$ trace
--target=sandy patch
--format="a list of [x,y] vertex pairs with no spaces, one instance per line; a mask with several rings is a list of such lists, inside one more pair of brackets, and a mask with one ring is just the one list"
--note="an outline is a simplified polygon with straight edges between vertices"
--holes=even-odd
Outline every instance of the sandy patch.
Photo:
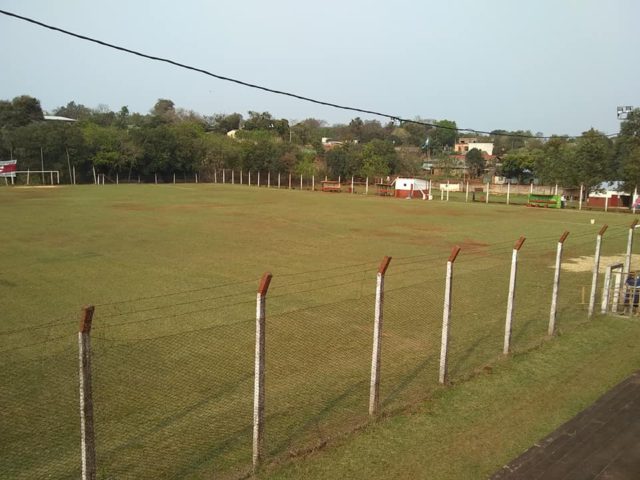
[[[594,256],[584,256],[572,258],[567,260],[563,260],[562,269],[566,271],[575,272],[589,272],[593,270]],[[617,263],[624,263],[625,259],[625,255],[616,255],[612,256],[601,256],[600,260],[599,271],[604,272],[609,265]],[[640,255],[632,255],[631,270],[640,270]],[[551,268],[555,268],[552,265]]]

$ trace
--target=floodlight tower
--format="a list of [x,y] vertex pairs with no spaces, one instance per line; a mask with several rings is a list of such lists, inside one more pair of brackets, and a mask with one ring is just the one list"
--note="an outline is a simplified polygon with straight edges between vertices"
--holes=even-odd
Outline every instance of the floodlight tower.
[[626,120],[628,116],[629,113],[633,110],[633,106],[618,106],[617,109],[617,116],[618,120]]

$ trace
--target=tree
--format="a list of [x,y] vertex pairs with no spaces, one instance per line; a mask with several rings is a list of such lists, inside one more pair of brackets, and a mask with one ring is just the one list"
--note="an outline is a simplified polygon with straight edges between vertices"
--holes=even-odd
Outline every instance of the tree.
[[73,101],[71,101],[65,106],[61,106],[54,110],[54,115],[61,116],[78,120],[85,120],[90,118],[92,114],[91,109],[81,104],[77,104]]
[[38,99],[27,95],[23,95],[14,98],[11,102],[5,101],[0,101],[0,128],[15,128],[27,125],[32,122],[44,119],[43,112]]
[[429,148],[433,151],[437,152],[442,151],[448,148],[451,149],[454,147],[457,137],[456,122],[448,120],[442,120],[435,123],[437,128],[430,130],[429,133],[430,143]]
[[619,135],[616,140],[615,149],[615,157],[619,166],[619,179],[623,180],[626,191],[631,192],[640,185],[640,109],[636,109],[629,113],[626,120],[622,122]]
[[591,128],[589,131],[585,132],[576,141],[575,155],[573,157],[572,171],[575,172],[575,184],[583,183],[588,191],[596,185],[606,180],[611,180],[613,172],[611,168],[611,163],[613,151],[611,140],[603,134]]
[[466,165],[469,173],[472,178],[477,178],[483,174],[486,162],[482,152],[478,148],[473,148],[466,153],[465,159]]

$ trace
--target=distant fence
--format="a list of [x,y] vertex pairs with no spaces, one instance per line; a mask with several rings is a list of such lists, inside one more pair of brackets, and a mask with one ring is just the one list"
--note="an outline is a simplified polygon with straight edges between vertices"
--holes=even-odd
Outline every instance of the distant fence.
[[[0,400],[3,447],[0,456],[0,477],[17,479],[46,478],[232,478],[245,476],[264,463],[304,453],[369,423],[370,419],[427,400],[441,384],[454,384],[475,375],[489,373],[494,362],[509,353],[526,351],[561,331],[569,331],[602,311],[637,315],[638,282],[630,274],[635,222],[627,229],[600,229],[594,240],[594,233],[513,239],[497,244],[457,245],[448,258],[420,255],[291,274],[267,274],[262,278],[167,293],[82,308],[78,330],[65,317],[26,328],[0,331],[2,364]],[[620,252],[626,244],[623,262],[601,264],[600,250]],[[578,271],[562,270],[562,264],[591,255],[588,267]]]

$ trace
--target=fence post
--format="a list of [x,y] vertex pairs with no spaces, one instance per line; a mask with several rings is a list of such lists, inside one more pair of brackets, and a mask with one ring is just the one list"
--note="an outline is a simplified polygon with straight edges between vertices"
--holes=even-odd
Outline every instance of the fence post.
[[509,205],[510,203],[510,182],[508,182],[507,185],[507,191],[506,204]]
[[447,382],[447,365],[450,323],[452,291],[453,264],[461,249],[459,246],[454,246],[447,263],[444,302],[442,331],[439,373],[439,383],[444,384]]
[[579,210],[583,209],[582,208],[583,194],[584,186],[582,183],[580,186],[579,207]]
[[380,264],[377,275],[376,294],[374,316],[374,328],[370,386],[369,415],[374,415],[378,412],[379,400],[380,370],[381,360],[381,344],[383,320],[384,286],[384,277],[392,257],[385,256]]
[[315,191],[315,175],[312,175],[312,191]]
[[515,244],[512,253],[512,259],[509,285],[509,289],[506,318],[505,327],[503,354],[507,355],[510,351],[510,346],[512,326],[513,315],[515,303],[516,276],[517,272],[517,259],[518,253],[522,246],[525,240],[525,236],[521,236]]
[[556,257],[554,278],[552,295],[550,317],[548,331],[548,335],[552,337],[555,333],[555,329],[557,312],[557,302],[559,287],[561,267],[563,247],[565,241],[569,234],[569,231],[565,231],[560,238],[557,245],[557,250]]
[[278,185],[277,183],[278,187],[276,188],[280,189],[281,187],[281,174],[282,173],[278,172]]
[[636,213],[638,193],[638,190],[637,185],[634,189],[634,192],[632,198],[632,213],[634,214]]
[[254,374],[254,398],[253,421],[253,454],[252,458],[254,471],[258,468],[262,460],[263,455],[264,433],[265,388],[265,338],[266,316],[266,297],[272,277],[271,273],[267,272],[262,275],[257,294],[256,315],[255,367]]
[[248,184],[250,187],[251,183],[251,170],[249,170],[248,173]]
[[289,173],[288,185],[290,190],[292,189],[292,175],[293,174]]
[[354,176],[352,176],[351,181],[351,192],[350,192],[351,194],[355,193],[354,190]]
[[92,395],[91,350],[90,333],[93,316],[95,309],[93,305],[83,307],[78,336],[79,352],[79,388],[81,431],[81,450],[82,480],[95,480],[96,476],[96,461],[95,438]]
[[631,268],[632,252],[633,241],[634,231],[639,222],[636,218],[629,227],[628,238],[626,254],[624,264],[624,274],[628,274]]
[[489,191],[490,187],[490,183],[488,181],[487,184],[487,189],[485,203],[488,204],[489,202],[489,197],[490,193]]
[[173,174],[173,184],[176,184],[176,180],[175,171]]
[[301,173],[300,178],[300,190],[303,190],[303,176]]
[[368,177],[366,177],[365,186],[365,195],[368,195],[369,189],[369,181]]
[[468,202],[469,192],[469,183],[467,180],[466,184],[465,201],[466,202]]
[[592,280],[592,286],[590,296],[588,311],[588,316],[590,319],[593,315],[595,307],[595,302],[597,283],[599,268],[602,237],[608,227],[605,223],[598,233],[596,241],[596,248],[594,258],[594,264]]
[[257,174],[257,187],[260,187],[260,171],[258,171]]

